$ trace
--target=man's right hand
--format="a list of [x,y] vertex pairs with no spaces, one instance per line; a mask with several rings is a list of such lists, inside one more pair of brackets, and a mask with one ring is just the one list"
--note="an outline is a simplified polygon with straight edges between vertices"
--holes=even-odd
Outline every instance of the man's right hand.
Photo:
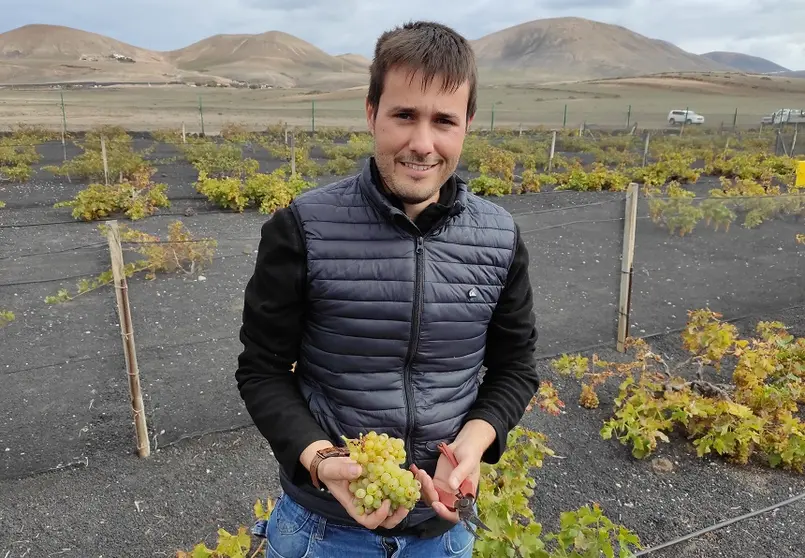
[[350,516],[360,524],[369,529],[380,527],[391,529],[400,523],[407,515],[409,510],[403,507],[398,508],[394,514],[389,515],[391,503],[389,499],[384,500],[381,507],[369,514],[359,515],[353,503],[354,496],[349,489],[350,482],[360,476],[362,470],[361,466],[348,457],[331,457],[321,461],[318,467],[318,478],[328,489],[333,496],[339,501]]

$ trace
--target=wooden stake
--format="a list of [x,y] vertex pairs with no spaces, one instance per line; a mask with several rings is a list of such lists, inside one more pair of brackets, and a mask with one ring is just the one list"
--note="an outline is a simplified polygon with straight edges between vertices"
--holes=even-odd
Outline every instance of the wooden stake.
[[119,228],[116,219],[108,222],[107,236],[111,260],[123,346],[129,382],[130,398],[134,419],[138,453],[140,457],[148,457],[150,453],[150,446],[143,402],[140,385],[139,374],[127,286]]
[[650,132],[647,132],[645,142],[643,155],[642,166],[645,167],[647,163],[647,159],[649,151],[650,136]]
[[797,143],[798,129],[798,123],[795,123],[795,128],[791,146],[790,151],[790,156],[794,158],[796,143]]
[[291,175],[292,177],[296,175],[295,147],[295,133],[292,132],[290,140],[291,162]]
[[558,133],[554,130],[552,134],[552,139],[549,156],[548,172],[552,172],[553,159],[554,159],[557,134]]
[[623,250],[622,257],[619,307],[618,314],[617,351],[625,353],[625,342],[628,335],[632,285],[633,263],[638,202],[638,187],[637,183],[631,183],[627,192],[625,214]]
[[186,127],[184,122],[182,122],[182,141],[184,145],[186,142]]
[[108,174],[108,164],[107,155],[104,136],[101,136],[100,140],[101,146],[103,165],[104,171],[105,185],[109,185]]

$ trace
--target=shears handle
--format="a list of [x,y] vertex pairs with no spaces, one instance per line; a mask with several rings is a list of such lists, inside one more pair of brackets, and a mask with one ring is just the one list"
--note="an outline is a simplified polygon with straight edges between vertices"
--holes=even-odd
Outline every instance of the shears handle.
[[[456,503],[462,498],[466,497],[475,498],[474,489],[471,481],[467,477],[460,485],[457,491],[452,491],[448,488],[442,488],[439,482],[434,479],[434,486],[439,497],[439,501],[451,511],[456,511]],[[458,462],[454,454],[447,444],[441,442],[438,447],[441,453],[445,455],[454,469],[458,466]],[[416,475],[420,469],[412,463],[409,469]]]

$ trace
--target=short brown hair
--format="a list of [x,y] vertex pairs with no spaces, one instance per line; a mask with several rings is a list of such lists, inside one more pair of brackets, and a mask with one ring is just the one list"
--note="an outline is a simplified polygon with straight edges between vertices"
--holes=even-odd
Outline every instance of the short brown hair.
[[386,74],[392,67],[403,66],[423,72],[423,86],[427,87],[438,74],[443,78],[442,91],[456,91],[464,82],[469,82],[470,90],[467,112],[467,120],[475,115],[477,102],[477,71],[475,55],[468,41],[453,29],[445,25],[427,21],[418,21],[404,24],[382,34],[378,39],[375,47],[374,58],[370,67],[370,80],[367,98],[376,115],[383,89]]

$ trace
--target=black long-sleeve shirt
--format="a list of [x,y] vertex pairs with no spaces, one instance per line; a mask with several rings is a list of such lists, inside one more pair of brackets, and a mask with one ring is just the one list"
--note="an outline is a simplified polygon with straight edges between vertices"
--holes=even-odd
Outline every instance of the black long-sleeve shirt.
[[[254,272],[245,289],[243,319],[239,337],[245,348],[239,356],[236,377],[241,396],[257,428],[268,441],[280,465],[296,485],[310,484],[309,474],[299,461],[300,454],[309,444],[329,437],[314,419],[291,371],[293,363],[297,360],[305,321],[307,281],[306,250],[302,234],[291,209],[279,209],[263,226]],[[518,227],[516,250],[506,282],[488,328],[484,365],[486,369],[476,401],[464,420],[483,419],[494,427],[497,437],[482,458],[486,463],[495,464],[506,449],[507,434],[520,420],[528,403],[538,388],[539,382],[535,367],[534,353],[537,334],[528,269],[529,256]],[[443,186],[439,201],[432,204],[419,215],[415,223],[424,235],[452,204],[455,198],[456,183],[452,179]],[[399,208],[399,201],[386,194]]]

